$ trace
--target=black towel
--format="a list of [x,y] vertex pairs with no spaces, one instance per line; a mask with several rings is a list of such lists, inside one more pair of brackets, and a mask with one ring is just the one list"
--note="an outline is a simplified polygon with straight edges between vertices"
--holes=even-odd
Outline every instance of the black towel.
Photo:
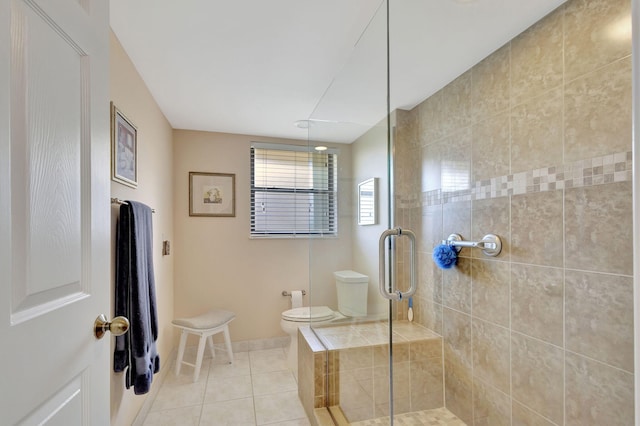
[[120,207],[120,215],[117,228],[115,302],[115,316],[126,316],[130,322],[130,329],[126,334],[116,337],[116,346],[114,356],[114,371],[119,372],[125,371],[126,377],[125,383],[128,390],[133,385],[135,394],[143,394],[149,391],[154,373],[159,372],[160,362],[156,347],[158,333],[153,262],[152,229],[152,211],[147,205],[133,201],[128,201]]

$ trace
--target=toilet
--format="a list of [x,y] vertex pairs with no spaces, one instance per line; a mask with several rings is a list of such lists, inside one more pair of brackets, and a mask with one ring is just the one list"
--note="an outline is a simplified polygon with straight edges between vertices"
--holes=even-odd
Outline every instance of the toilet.
[[289,367],[292,371],[297,372],[297,348],[298,338],[297,333],[299,325],[306,325],[321,326],[346,317],[363,317],[367,315],[368,276],[350,270],[334,271],[338,304],[338,310],[334,311],[326,306],[294,306],[281,314],[281,328],[291,337],[289,347],[287,351],[287,359]]

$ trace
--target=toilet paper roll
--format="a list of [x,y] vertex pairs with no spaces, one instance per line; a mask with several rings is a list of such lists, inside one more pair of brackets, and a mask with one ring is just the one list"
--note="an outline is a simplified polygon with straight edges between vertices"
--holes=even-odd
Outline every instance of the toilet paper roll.
[[296,291],[291,291],[292,308],[298,308],[303,306],[302,297],[302,291],[298,290],[294,290]]

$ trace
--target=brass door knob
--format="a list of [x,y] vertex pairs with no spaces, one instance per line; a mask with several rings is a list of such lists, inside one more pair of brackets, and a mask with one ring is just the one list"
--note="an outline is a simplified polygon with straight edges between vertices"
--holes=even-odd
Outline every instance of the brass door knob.
[[94,334],[97,339],[101,339],[108,330],[115,336],[119,336],[124,334],[128,331],[130,324],[127,318],[121,316],[115,317],[110,323],[104,314],[102,314],[96,318],[94,325]]

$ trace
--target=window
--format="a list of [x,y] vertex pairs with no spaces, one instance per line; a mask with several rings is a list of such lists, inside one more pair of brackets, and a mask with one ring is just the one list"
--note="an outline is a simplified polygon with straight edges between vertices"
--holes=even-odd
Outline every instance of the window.
[[442,180],[441,182],[442,192],[452,192],[470,189],[470,171],[469,162],[461,161],[451,161],[443,160],[441,166]]
[[337,235],[336,221],[337,215],[337,153],[333,150],[318,152],[309,152],[307,146],[302,146],[254,143],[251,149],[251,236],[282,236]]

